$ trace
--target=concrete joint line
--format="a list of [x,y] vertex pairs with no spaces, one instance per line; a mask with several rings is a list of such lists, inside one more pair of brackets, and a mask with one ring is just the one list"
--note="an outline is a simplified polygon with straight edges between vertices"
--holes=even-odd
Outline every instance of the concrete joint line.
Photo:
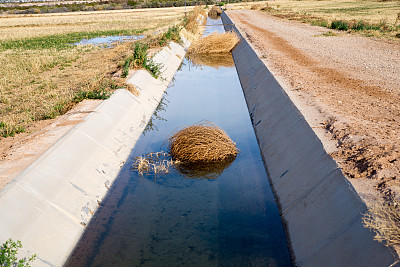
[[320,249],[334,240],[340,238],[342,234],[349,230],[355,223],[359,220],[360,216],[357,216],[350,222],[337,232],[335,233],[333,233],[327,237],[321,242],[317,244],[310,250],[309,255],[304,257],[304,258],[299,260],[300,264],[299,265],[301,266],[303,262],[307,261],[307,259],[311,258],[314,254],[318,252]]
[[38,194],[29,188],[24,184],[23,183],[19,183],[16,185],[25,191],[34,198],[44,203],[47,203],[61,214],[65,216],[70,219],[70,220],[79,224],[80,222],[80,221],[76,219],[76,217],[67,211],[57,205],[51,201],[48,200],[39,194]]
[[299,202],[304,199],[317,188],[322,185],[325,181],[339,170],[341,169],[337,168],[335,169],[334,169],[325,176],[321,181],[316,184],[309,190],[305,193],[292,202],[285,210],[281,212],[281,216],[285,215],[288,212]]

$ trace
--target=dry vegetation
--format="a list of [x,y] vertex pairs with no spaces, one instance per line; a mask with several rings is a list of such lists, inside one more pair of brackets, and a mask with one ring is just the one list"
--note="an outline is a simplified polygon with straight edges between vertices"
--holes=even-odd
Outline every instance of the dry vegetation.
[[[131,10],[101,11],[95,12],[64,13],[60,14],[24,15],[16,15],[4,17],[0,17],[0,41],[8,40],[23,39],[35,37],[39,37],[57,34],[61,34],[81,32],[91,32],[109,30],[127,30],[138,29],[143,30],[145,29],[150,30],[159,28],[167,25],[171,25],[181,20],[184,14],[184,8],[181,7],[177,8],[153,9]],[[194,7],[188,7],[190,12]]]
[[222,11],[220,7],[214,6],[213,6],[208,13],[208,16],[212,19],[217,19],[219,15],[220,16],[222,13]]
[[363,220],[364,225],[369,228],[375,232],[375,239],[388,245],[400,245],[400,211],[399,207],[391,205],[374,205],[369,208],[368,213],[364,215]]
[[236,33],[232,32],[226,32],[224,33],[213,33],[197,41],[193,42],[188,51],[189,55],[197,54],[212,53],[228,53],[237,45],[240,40]]
[[[93,37],[97,35],[97,29],[103,29],[99,34],[134,34],[146,29],[161,29],[178,23],[182,21],[184,13],[182,8],[120,12],[82,13],[33,16],[15,16],[11,18],[0,18],[0,23],[5,26],[0,28],[0,61],[4,64],[0,64],[0,138],[8,136],[23,131],[30,124],[38,120],[53,118],[65,112],[78,102],[84,98],[105,98],[110,90],[115,89],[121,85],[120,81],[111,80],[113,74],[118,71],[126,55],[132,53],[132,43],[124,43],[108,49],[100,47],[79,47],[68,45],[71,34],[80,39],[83,32]],[[11,45],[11,48],[4,48]]]
[[207,20],[207,14],[205,10],[200,6],[196,6],[193,10],[187,17],[185,21],[184,29],[182,29],[181,34],[187,39],[191,41],[194,41],[200,38],[203,32],[204,28],[203,26],[206,24]]
[[306,22],[316,26],[330,27],[332,22],[334,22],[333,29],[346,30],[354,32],[361,32],[363,35],[370,36],[390,38],[399,38],[400,34],[399,19],[400,1],[382,1],[336,0],[332,1],[294,0],[277,0],[275,1],[264,1],[256,3],[243,3],[231,5],[231,9],[247,9],[260,10],[279,17]]
[[173,134],[168,140],[168,149],[174,160],[178,160],[183,163],[203,163],[225,161],[236,157],[239,151],[236,147],[236,145],[222,129],[210,122],[201,122],[190,126],[184,127]]

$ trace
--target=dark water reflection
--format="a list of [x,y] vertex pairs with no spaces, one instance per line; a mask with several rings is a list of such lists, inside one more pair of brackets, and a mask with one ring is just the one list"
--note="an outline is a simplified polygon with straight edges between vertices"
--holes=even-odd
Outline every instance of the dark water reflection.
[[[131,158],[122,169],[120,174],[70,258],[65,266],[291,266],[289,252],[278,209],[268,181],[236,71],[233,67],[221,67],[195,66],[185,59],[168,91],[168,103],[156,114],[166,120],[152,120],[158,131],[150,130],[140,138],[131,154]],[[236,143],[240,151],[235,160],[222,166],[207,167],[208,169],[183,166],[163,175],[146,174],[142,175],[131,169],[136,157],[159,151],[169,134],[181,126],[190,125],[202,120],[208,120],[213,122],[224,130]]]

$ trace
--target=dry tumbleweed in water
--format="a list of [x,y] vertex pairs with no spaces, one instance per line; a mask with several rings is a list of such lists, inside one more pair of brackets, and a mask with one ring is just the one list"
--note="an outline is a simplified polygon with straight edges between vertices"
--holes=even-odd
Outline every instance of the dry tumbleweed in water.
[[192,43],[193,44],[189,47],[188,54],[190,55],[195,54],[224,53],[228,53],[238,44],[240,40],[237,34],[233,32],[218,33],[214,32],[207,36],[206,36],[199,40]]
[[210,122],[201,122],[193,125],[184,127],[180,130],[174,133],[167,141],[169,151],[173,158],[185,164],[188,163],[206,163],[223,161],[235,158],[239,151],[236,147],[236,145],[222,129]]

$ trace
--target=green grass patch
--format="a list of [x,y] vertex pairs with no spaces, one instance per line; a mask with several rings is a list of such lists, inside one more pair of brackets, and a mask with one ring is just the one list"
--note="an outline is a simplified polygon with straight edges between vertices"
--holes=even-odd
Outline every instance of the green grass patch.
[[164,33],[161,37],[159,41],[159,45],[162,46],[163,46],[169,42],[170,41],[182,42],[179,34],[181,29],[180,26],[171,26],[173,27],[169,27],[168,31]]
[[132,60],[131,57],[127,57],[127,59],[126,57],[123,65],[121,77],[124,78],[126,78],[128,76],[131,63]]
[[347,31],[349,28],[349,23],[347,21],[341,20],[334,20],[333,22],[332,20],[330,27],[328,28],[333,29],[335,29],[343,31]]
[[75,47],[74,43],[78,42],[84,39],[89,39],[97,37],[107,36],[126,35],[137,35],[143,32],[145,30],[108,30],[104,31],[82,32],[44,36],[32,38],[25,39],[4,41],[0,41],[0,51],[11,49],[37,50],[44,49],[49,49],[54,48],[58,50],[66,49]]
[[322,36],[329,37],[338,36],[338,34],[332,31],[328,31],[319,35],[316,36]]
[[129,68],[133,65],[133,67],[138,68],[143,68],[149,71],[152,76],[157,79],[161,74],[161,64],[155,63],[152,58],[149,58],[148,53],[148,49],[149,45],[145,43],[137,42],[135,42],[132,56],[127,57],[124,62],[122,72],[122,77],[126,77],[129,72]]
[[[7,124],[3,122],[0,122],[0,136],[3,137],[12,137],[19,133],[25,132],[25,128],[20,126],[16,126]],[[2,266],[1,263],[0,266]]]
[[36,254],[35,254],[27,259],[26,258],[20,259],[17,258],[17,256],[19,248],[22,248],[22,244],[20,240],[15,242],[11,238],[4,243],[0,246],[0,266],[12,266],[25,267],[30,266],[30,263],[34,261],[36,258]]

